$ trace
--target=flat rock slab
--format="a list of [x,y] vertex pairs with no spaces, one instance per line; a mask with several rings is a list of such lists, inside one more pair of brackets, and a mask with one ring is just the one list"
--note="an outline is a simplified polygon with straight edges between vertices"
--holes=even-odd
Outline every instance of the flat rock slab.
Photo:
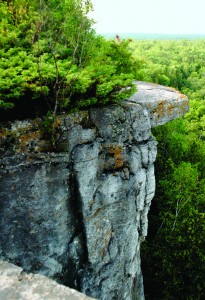
[[4,261],[0,261],[0,299],[3,300],[89,300],[93,299],[86,296],[74,290],[59,284],[54,281],[49,279],[42,275],[38,275],[30,274],[23,272],[23,269],[14,265]]
[[189,109],[189,102],[187,96],[182,94],[178,91],[173,88],[167,87],[161,85],[139,81],[134,81],[137,86],[137,91],[134,95],[127,99],[128,102],[139,104],[146,108],[150,114],[151,124],[152,127],[155,127],[159,125],[162,125],[168,122],[184,115]]

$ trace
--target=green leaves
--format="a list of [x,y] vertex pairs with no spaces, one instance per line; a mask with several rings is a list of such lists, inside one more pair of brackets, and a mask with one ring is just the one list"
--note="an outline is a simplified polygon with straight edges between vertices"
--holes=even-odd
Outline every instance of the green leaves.
[[0,108],[7,110],[5,109],[9,109],[13,108],[14,104],[10,102],[5,102],[2,100],[0,100]]
[[17,99],[23,95],[29,89],[33,82],[37,77],[37,67],[32,56],[27,53],[19,48],[12,48],[5,53],[2,49],[0,52],[1,56],[0,65],[0,98],[5,102],[9,101],[13,99]]
[[117,102],[130,95],[135,91],[132,83],[136,70],[136,64],[129,49],[129,43],[125,41],[107,41],[101,37],[96,35],[92,27],[93,21],[88,18],[88,14],[92,7],[92,3],[88,0],[41,1],[13,0],[11,1],[0,1],[1,10],[0,29],[0,43],[1,47],[0,54],[1,58],[0,65],[0,91],[1,107],[12,107],[18,102],[20,106],[26,98],[28,102],[34,99],[42,101],[42,106],[46,106],[55,115],[63,110],[67,110],[95,105],[103,105],[110,102]]

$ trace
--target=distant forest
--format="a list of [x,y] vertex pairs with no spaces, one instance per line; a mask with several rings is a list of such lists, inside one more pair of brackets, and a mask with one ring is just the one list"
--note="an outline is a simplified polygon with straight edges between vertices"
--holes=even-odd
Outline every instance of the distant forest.
[[105,33],[101,34],[106,38],[108,39],[112,38],[111,39],[115,38],[116,34],[120,36],[123,39],[131,39],[129,38],[136,40],[177,40],[181,40],[183,39],[188,40],[205,39],[205,34],[169,34],[163,33],[165,34],[155,33],[123,33],[117,32],[119,33]]
[[184,117],[154,129],[153,134],[158,142],[158,154],[155,166],[157,183],[156,192],[149,215],[149,229],[147,241],[142,245],[142,263],[144,278],[146,299],[161,300],[202,300],[205,296],[205,170],[205,40],[139,41],[133,41],[130,45],[131,50],[140,65],[135,76],[139,80],[149,81],[174,87],[189,97],[191,106],[190,111]]

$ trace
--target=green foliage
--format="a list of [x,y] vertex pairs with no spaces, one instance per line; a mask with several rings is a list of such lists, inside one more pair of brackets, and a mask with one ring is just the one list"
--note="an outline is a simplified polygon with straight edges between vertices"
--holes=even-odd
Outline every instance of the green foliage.
[[58,0],[40,1],[16,0],[4,1],[0,0],[0,44],[1,48],[0,53],[1,58],[0,65],[0,109],[6,109],[11,108],[25,100],[29,101],[35,99],[46,103],[47,109],[55,115],[63,110],[67,110],[96,105],[104,105],[109,102],[117,102],[132,94],[134,90],[133,82],[135,71],[135,63],[126,41],[107,41],[101,37],[97,36],[92,28],[93,21],[87,17],[92,7],[92,3],[88,0]]
[[[161,84],[170,85],[189,95],[200,90],[204,90],[204,81],[205,79],[204,74],[205,68],[204,64],[205,58],[205,40],[193,40],[189,41],[185,40],[170,40],[165,40],[163,41],[133,41],[130,47],[131,47],[134,56],[141,59],[144,63],[142,68],[137,71],[137,77],[141,80],[149,81]],[[201,95],[198,99],[202,99]]]
[[[158,214],[152,216],[151,226],[155,224],[156,228],[155,236],[151,238],[145,248],[147,269],[150,270],[149,276],[152,276],[152,280],[160,280],[161,284],[158,288],[156,299],[201,299],[204,294],[205,286],[204,282],[205,262],[205,253],[204,249],[205,243],[204,233],[205,227],[205,204],[204,202],[205,190],[204,186],[205,180],[201,178],[198,166],[194,165],[189,162],[182,162],[177,166],[172,166],[173,171],[163,177],[159,182],[158,186],[161,190],[157,195],[157,206]],[[146,279],[148,284],[150,284],[150,279]],[[155,299],[151,295],[149,299]]]
[[56,115],[55,115],[50,111],[48,111],[46,115],[47,116],[44,116],[42,125],[44,134],[49,142],[50,142],[50,147],[51,151],[52,151],[56,150],[57,144],[61,141],[62,135],[61,123],[61,119]]
[[137,70],[140,79],[168,85],[175,87],[188,95],[190,99],[191,109],[184,117],[154,129],[153,133],[158,142],[158,155],[156,165],[156,176],[157,182],[156,193],[149,216],[149,233],[148,238],[142,249],[142,258],[146,299],[165,299],[198,300],[204,298],[205,290],[204,278],[205,270],[205,156],[205,117],[204,80],[205,40],[198,41],[136,41],[131,45],[134,53],[137,57],[141,56],[144,62],[143,69]]

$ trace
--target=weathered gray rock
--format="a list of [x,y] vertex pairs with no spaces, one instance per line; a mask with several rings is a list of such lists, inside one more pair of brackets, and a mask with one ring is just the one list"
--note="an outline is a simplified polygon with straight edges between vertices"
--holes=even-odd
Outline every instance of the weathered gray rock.
[[24,272],[23,269],[14,265],[4,261],[0,261],[0,299],[3,300],[90,300],[94,298],[90,298],[74,290],[59,284],[52,280],[42,275],[37,275],[30,273],[29,274]]
[[176,118],[184,115],[189,109],[189,104],[187,96],[184,95],[172,88],[156,84],[137,81],[135,81],[137,86],[138,90],[135,94],[128,99],[129,102],[137,103],[141,105],[148,110],[151,122],[151,126],[153,127],[164,124]]
[[[140,83],[138,92],[121,106],[115,105],[103,108],[95,108],[69,116],[59,117],[59,143],[56,153],[49,153],[49,146],[42,133],[39,120],[21,122],[17,121],[2,128],[0,136],[1,140],[0,145],[1,162],[0,173],[0,258],[7,260],[21,266],[26,271],[42,274],[98,299],[107,300],[116,299],[131,300],[133,295],[144,300],[140,258],[140,245],[146,236],[148,224],[147,216],[155,190],[154,163],[157,151],[156,144],[151,135],[151,124],[157,125],[181,116],[187,109],[187,99],[178,93],[158,85],[154,90],[151,85]],[[159,107],[165,93],[164,103],[179,102],[179,106],[173,104],[172,114],[168,109],[162,109],[162,115],[156,114],[155,107]]]

